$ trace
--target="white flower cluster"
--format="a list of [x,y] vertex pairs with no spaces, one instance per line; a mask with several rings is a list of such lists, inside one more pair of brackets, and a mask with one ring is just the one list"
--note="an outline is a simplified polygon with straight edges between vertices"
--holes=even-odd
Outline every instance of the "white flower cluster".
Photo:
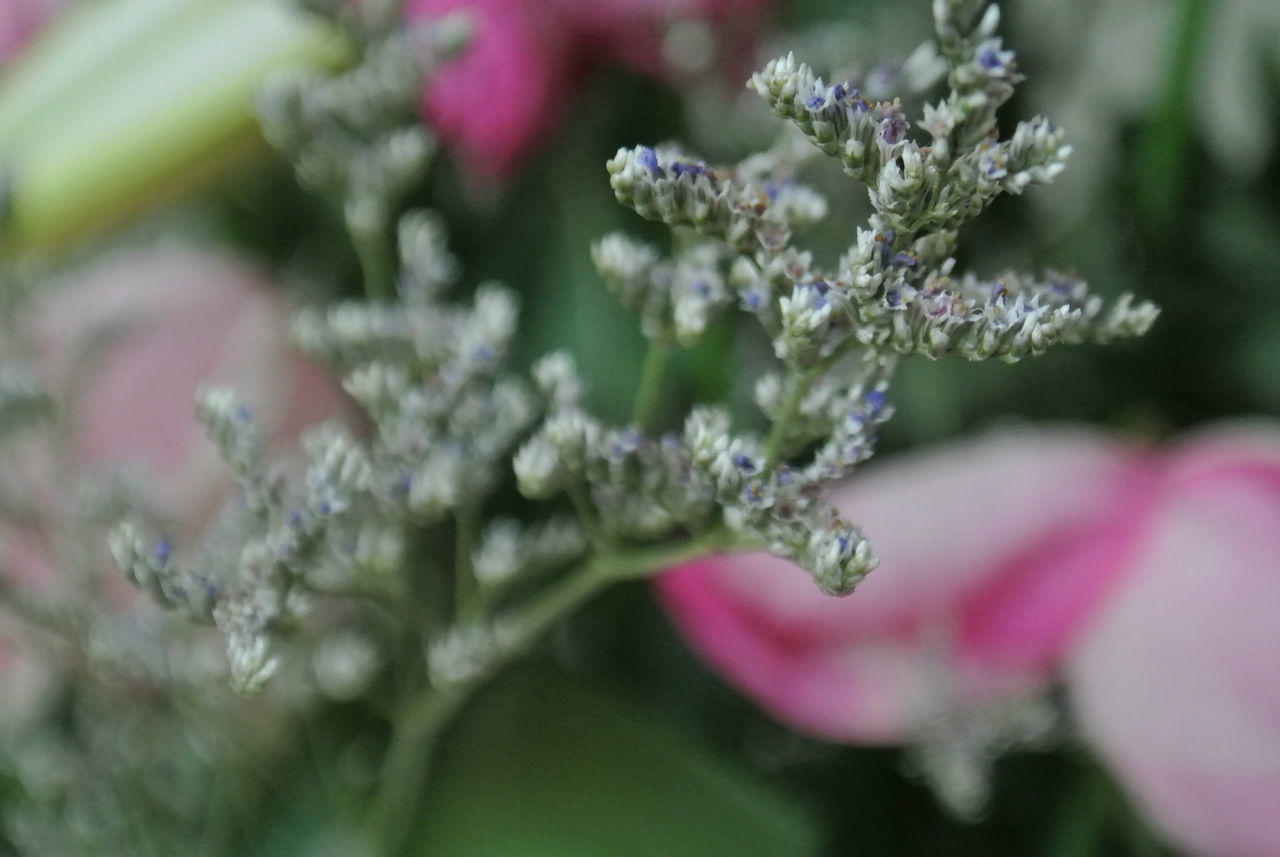
[[[171,558],[169,542],[148,540],[133,526],[118,529],[111,545],[122,568],[161,603],[217,625],[226,634],[235,686],[254,691],[278,667],[277,640],[317,621],[315,603],[341,595],[369,601],[400,626],[383,639],[343,625],[364,640],[399,639],[398,648],[342,660],[341,687],[364,686],[352,663],[371,670],[404,654],[404,633],[414,638],[433,686],[471,685],[528,642],[550,613],[521,613],[552,574],[551,603],[584,593],[565,568],[633,568],[618,558],[642,542],[703,535],[707,544],[757,544],[806,568],[825,593],[846,594],[877,564],[869,542],[823,498],[826,487],[872,455],[879,426],[893,414],[885,395],[896,361],[907,354],[1015,361],[1057,344],[1108,340],[1145,332],[1157,310],[1124,298],[1108,309],[1073,275],[1051,271],[1039,278],[1008,273],[989,279],[954,271],[958,228],[995,198],[1054,178],[1068,153],[1060,131],[1040,118],[1020,125],[1006,141],[995,136],[995,112],[1019,79],[1014,57],[993,33],[999,14],[971,0],[940,0],[935,5],[939,50],[919,50],[899,79],[924,85],[946,65],[950,92],[916,123],[932,140],[915,140],[901,100],[868,99],[847,83],[829,86],[791,56],[771,63],[750,82],[774,109],[868,188],[875,213],[834,265],[793,244],[794,233],[827,215],[824,198],[793,181],[798,159],[787,144],[728,168],[714,168],[669,146],[624,148],[606,165],[617,199],[678,231],[671,256],[619,234],[607,236],[592,249],[595,266],[652,341],[632,425],[609,426],[585,410],[582,383],[569,356],[556,352],[534,363],[531,384],[502,370],[517,330],[515,296],[496,284],[480,284],[470,301],[444,300],[458,270],[436,216],[413,210],[393,220],[397,182],[374,180],[361,161],[416,169],[389,109],[357,104],[359,91],[390,86],[380,76],[398,55],[392,41],[372,50],[348,77],[289,90],[272,109],[298,139],[291,148],[302,173],[340,195],[369,283],[387,277],[375,300],[342,302],[301,313],[294,328],[300,345],[343,369],[345,388],[368,416],[368,440],[327,425],[308,436],[301,480],[268,476],[249,414],[224,391],[205,392],[197,408],[203,424],[245,484],[248,501],[231,517],[241,536],[237,552],[209,550],[189,569]],[[736,307],[757,319],[781,366],[757,380],[756,400],[770,427],[759,435],[735,431],[727,409],[698,406],[680,431],[654,435],[648,425],[667,349],[695,345],[715,319]],[[528,501],[568,502],[576,517],[519,512],[519,517],[489,517],[488,500],[510,476]],[[361,131],[341,144],[357,146],[329,163],[321,150],[343,122]],[[367,196],[373,222],[351,214]],[[390,262],[376,251],[398,248]]]
[[259,114],[265,136],[274,146],[292,159],[300,182],[338,202],[351,232],[357,239],[378,240],[395,220],[396,201],[419,178],[435,152],[436,141],[412,113],[426,76],[465,43],[466,25],[455,15],[366,36],[360,61],[343,74],[333,76],[294,74],[280,76],[264,88],[259,100]]
[[590,535],[607,540],[655,538],[669,533],[678,526],[694,531],[704,525],[714,506],[711,484],[699,478],[691,463],[688,447],[673,435],[653,440],[634,427],[609,428],[583,410],[577,394],[581,386],[570,359],[558,353],[545,358],[534,370],[549,410],[540,428],[520,449],[513,462],[519,489],[529,499],[544,499],[561,492],[590,502],[590,519],[601,531]]
[[[937,49],[925,47],[913,54],[911,80],[927,85],[945,69],[949,91],[940,101],[924,104],[918,140],[901,99],[869,98],[849,83],[829,84],[791,55],[771,62],[748,83],[778,114],[792,123],[822,154],[838,159],[847,173],[867,186],[874,213],[835,266],[823,265],[791,242],[795,232],[826,215],[822,198],[789,180],[795,169],[780,156],[755,155],[733,168],[714,168],[669,146],[624,148],[607,165],[617,199],[647,218],[702,235],[700,245],[680,236],[673,259],[619,235],[608,236],[594,249],[597,267],[624,304],[640,313],[649,336],[690,344],[714,315],[736,304],[758,318],[788,374],[765,376],[756,392],[774,427],[767,441],[734,436],[726,412],[700,409],[691,417],[672,461],[703,477],[730,527],[760,536],[772,551],[806,566],[826,591],[846,592],[876,563],[864,539],[821,500],[822,487],[870,455],[875,428],[892,410],[883,402],[889,374],[899,354],[1015,361],[1063,343],[1104,342],[1146,332],[1159,310],[1125,296],[1108,308],[1073,274],[1049,271],[1042,278],[1007,272],[991,279],[954,271],[958,228],[1002,194],[1016,194],[1059,175],[1070,152],[1062,131],[1041,117],[1019,123],[1008,140],[997,136],[996,113],[1021,79],[1014,56],[995,34],[999,8],[972,0],[936,0]],[[530,489],[562,487],[581,475],[583,460],[606,456],[604,431],[577,413],[559,418],[575,430],[550,425],[522,452],[556,477]],[[573,435],[574,450],[557,447],[552,437]],[[701,498],[706,487],[695,480],[686,493]],[[793,466],[792,458],[808,450],[808,463]],[[637,437],[630,447],[644,449],[647,441]]]

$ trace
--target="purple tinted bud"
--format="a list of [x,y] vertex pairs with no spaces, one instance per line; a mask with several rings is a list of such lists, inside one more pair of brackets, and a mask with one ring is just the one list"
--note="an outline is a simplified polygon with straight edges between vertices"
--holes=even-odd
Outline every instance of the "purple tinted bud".
[[834,100],[838,101],[844,99],[846,95],[846,88],[841,84],[837,84],[833,86],[831,95]]
[[736,454],[733,458],[733,462],[734,466],[743,471],[750,472],[755,470],[755,463],[751,458],[743,454]]
[[654,177],[660,177],[665,174],[659,164],[655,151],[651,148],[642,146],[637,149],[637,161],[643,166],[647,168]]
[[252,417],[251,413],[247,407],[240,405],[233,411],[233,418],[240,423],[247,423],[251,421]]
[[914,254],[906,252],[894,254],[890,260],[890,265],[893,267],[915,268],[918,264],[918,260]]
[[317,505],[316,509],[317,513],[323,516],[327,516],[333,511],[330,503],[323,501]]
[[874,389],[867,392],[864,397],[864,400],[870,408],[872,414],[877,414],[882,410],[885,403],[885,396],[883,391]]
[[161,539],[153,546],[152,553],[156,561],[163,565],[167,563],[171,554],[171,542],[167,539]]
[[692,175],[694,176],[705,175],[707,171],[705,165],[685,162],[681,161],[673,162],[671,169],[673,173],[678,177],[684,175]]
[[815,96],[809,100],[808,107],[812,110],[821,110],[826,104],[826,99],[821,96]]
[[1003,68],[1003,64],[995,51],[991,49],[985,49],[979,54],[978,61],[983,68],[990,70],[994,70]]
[[899,306],[901,302],[901,296],[898,290],[894,289],[887,292],[885,296],[886,302],[888,306],[893,307]]
[[892,144],[899,142],[908,126],[907,122],[895,108],[887,111],[881,121],[881,135],[885,142]]
[[702,297],[708,297],[711,293],[711,285],[704,279],[698,279],[693,284],[693,289],[695,293]]

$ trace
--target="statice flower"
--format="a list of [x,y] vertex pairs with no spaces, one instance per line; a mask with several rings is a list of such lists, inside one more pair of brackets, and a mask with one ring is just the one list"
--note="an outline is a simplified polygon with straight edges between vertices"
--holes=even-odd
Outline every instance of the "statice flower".
[[[879,562],[867,536],[826,497],[826,489],[872,455],[880,426],[893,415],[889,384],[898,361],[913,357],[1019,360],[1061,343],[1100,342],[1144,332],[1157,310],[1125,298],[1106,308],[1072,273],[982,275],[955,270],[958,229],[996,198],[1055,178],[1069,151],[1061,131],[1041,118],[1022,123],[1002,141],[995,116],[1020,79],[1015,56],[995,35],[998,13],[970,0],[939,0],[934,5],[937,46],[917,52],[919,68],[946,66],[949,92],[914,120],[907,101],[824,81],[792,56],[772,62],[749,82],[771,107],[868,190],[874,213],[838,260],[822,260],[798,243],[798,235],[828,214],[823,196],[795,181],[796,159],[786,144],[732,166],[714,166],[671,144],[622,149],[606,166],[618,200],[675,231],[671,252],[618,234],[601,238],[592,253],[604,283],[636,314],[650,343],[630,420],[618,425],[591,413],[575,363],[561,351],[541,357],[524,373],[508,366],[519,329],[517,295],[492,281],[463,292],[441,218],[405,202],[432,160],[435,146],[413,116],[415,95],[464,36],[451,20],[365,32],[356,65],[335,78],[298,77],[276,84],[262,100],[268,135],[292,161],[300,181],[335,202],[363,266],[365,298],[306,307],[294,321],[295,341],[334,367],[365,416],[364,431],[332,421],[303,436],[305,462],[292,469],[277,466],[266,452],[256,417],[232,388],[208,387],[198,396],[197,417],[242,486],[208,539],[169,543],[135,520],[114,529],[110,546],[126,576],[164,607],[215,628],[224,637],[233,686],[254,693],[298,662],[327,665],[311,682],[344,696],[391,673],[393,734],[363,830],[388,853],[396,853],[433,740],[451,713],[489,676],[600,588],[719,550],[760,547],[801,567],[824,594],[848,595]],[[762,419],[742,425],[724,404],[702,401],[680,420],[661,425],[657,399],[671,350],[696,345],[717,320],[739,313],[763,328],[776,359],[753,384]],[[924,87],[931,74],[902,75]]]
[[[646,334],[658,342],[689,343],[714,315],[736,304],[758,318],[784,371],[761,379],[757,396],[773,427],[766,439],[733,435],[727,413],[696,411],[684,432],[691,466],[710,483],[725,522],[734,530],[759,536],[769,549],[808,568],[824,591],[848,592],[876,563],[861,533],[820,498],[824,484],[845,474],[872,452],[876,426],[892,413],[885,396],[896,358],[911,355],[1016,361],[1060,344],[1108,341],[1144,333],[1158,315],[1155,306],[1124,296],[1110,306],[1089,293],[1083,279],[1070,272],[976,274],[955,269],[959,228],[1002,194],[1017,194],[1057,177],[1070,153],[1063,131],[1041,116],[1019,124],[1001,140],[996,115],[1022,78],[1015,55],[997,36],[998,7],[962,0],[939,0],[933,5],[938,48],[917,51],[916,67],[933,57],[945,62],[949,92],[913,123],[901,98],[870,97],[848,82],[829,84],[792,55],[772,61],[748,83],[773,109],[867,189],[873,213],[835,264],[823,264],[795,242],[797,233],[826,215],[824,199],[792,180],[793,165],[766,153],[729,167],[715,167],[670,145],[621,149],[608,165],[612,187],[622,203],[677,230],[680,250],[671,259],[621,236],[608,236],[594,251],[598,268],[626,304],[641,313]],[[808,451],[808,462],[794,467],[793,456]]]

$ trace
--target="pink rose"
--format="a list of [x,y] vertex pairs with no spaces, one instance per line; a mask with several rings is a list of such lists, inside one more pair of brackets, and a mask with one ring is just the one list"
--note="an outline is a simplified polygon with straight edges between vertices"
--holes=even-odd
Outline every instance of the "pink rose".
[[765,0],[407,0],[406,13],[412,20],[466,9],[474,27],[469,44],[432,79],[423,95],[423,110],[430,124],[456,152],[473,176],[493,178],[511,173],[521,160],[545,140],[565,107],[585,66],[598,59],[621,60],[645,72],[658,75],[665,70],[660,50],[667,25],[677,20],[696,19],[711,22],[722,43],[731,44],[753,34],[761,23]]
[[847,599],[823,596],[806,574],[783,561],[761,554],[709,558],[666,575],[658,583],[660,597],[693,647],[732,681],[779,718],[803,730],[835,740],[883,742],[902,741],[933,712],[931,679],[943,655],[967,701],[975,703],[1047,682],[1081,622],[1118,573],[1115,559],[1130,549],[1134,502],[1151,490],[1149,469],[1116,444],[1079,430],[1056,429],[1039,432],[1002,432],[930,453],[875,463],[834,497],[842,512],[865,529],[881,559],[881,566]]
[[1123,578],[1094,617],[1073,652],[1066,675],[1084,734],[1157,826],[1192,853],[1209,857],[1275,857],[1280,851],[1280,434],[1274,427],[1261,426],[1214,431],[1173,452],[1157,509]]
[[907,740],[924,718],[939,666],[970,704],[1065,677],[1084,734],[1159,828],[1202,857],[1257,857],[1280,854],[1280,674],[1274,664],[1280,645],[1280,430],[1259,426],[1216,430],[1155,456],[1119,446],[1099,434],[1079,431],[1005,433],[870,468],[838,497],[842,511],[866,527],[884,563],[849,600],[833,600],[819,594],[801,571],[762,555],[713,558],[677,570],[658,581],[660,596],[692,645],[733,683],[794,727],[840,741]]

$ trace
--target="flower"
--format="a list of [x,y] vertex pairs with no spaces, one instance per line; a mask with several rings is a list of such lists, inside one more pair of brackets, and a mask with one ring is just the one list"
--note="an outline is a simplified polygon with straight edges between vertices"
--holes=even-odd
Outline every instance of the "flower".
[[761,554],[713,557],[679,569],[659,579],[659,595],[678,626],[698,652],[730,680],[785,722],[814,734],[840,741],[889,742],[907,740],[934,712],[938,659],[956,676],[963,701],[973,704],[1046,684],[1084,618],[1118,575],[1118,558],[1130,551],[1134,516],[1140,514],[1152,481],[1148,466],[1120,444],[1078,429],[1055,429],[1038,432],[1002,432],[923,455],[875,464],[833,497],[840,512],[863,528],[882,562],[849,599],[833,599],[818,593],[808,578],[783,561]]
[[[94,541],[79,533],[75,501],[68,493],[86,478],[125,470],[141,478],[141,502],[170,523],[178,543],[198,537],[228,494],[234,477],[197,426],[193,413],[195,393],[204,383],[226,383],[237,387],[272,445],[287,446],[305,426],[347,408],[334,379],[287,344],[287,308],[259,272],[240,260],[205,250],[177,246],[124,251],[68,276],[34,301],[28,324],[37,369],[71,431],[64,446],[55,449],[57,432],[31,433],[0,450],[20,478],[0,482],[0,492],[9,502],[23,502],[37,527],[0,522],[0,561],[9,582],[37,599],[45,591],[77,584],[60,573],[55,559]],[[6,624],[0,644],[0,675],[27,674],[32,664],[17,628]],[[98,593],[125,610],[135,601],[103,551],[92,571],[104,574]],[[34,694],[27,692],[0,697],[0,707],[11,711]],[[60,454],[65,472],[55,480]]]
[[940,701],[976,716],[985,704],[1064,679],[1081,732],[1159,829],[1191,853],[1208,857],[1264,857],[1280,850],[1280,675],[1273,669],[1280,633],[1280,429],[1260,424],[1215,428],[1158,453],[1144,453],[1087,430],[1005,432],[875,467],[845,490],[839,509],[864,527],[882,556],[882,565],[850,599],[835,601],[813,592],[806,577],[779,560],[759,555],[712,558],[675,570],[659,580],[659,594],[680,630],[713,666],[782,721],[816,735],[852,743],[916,740]]
[[663,41],[669,25],[679,21],[715,22],[737,35],[752,32],[761,21],[765,0],[520,0],[408,0],[405,13],[412,19],[439,15],[456,10],[467,10],[474,28],[470,43],[430,81],[423,95],[422,110],[429,123],[457,153],[472,174],[488,177],[506,176],[546,138],[567,103],[581,70],[600,58],[618,58],[648,74],[661,74],[669,67],[663,57]]
[[1128,562],[1122,579],[1093,617],[1071,654],[1066,675],[1084,735],[1157,826],[1190,853],[1207,857],[1269,857],[1280,853],[1280,677],[1275,656],[1280,650],[1280,435],[1274,427],[1258,424],[1209,431],[1172,452],[1158,503],[1138,549]]
[[71,276],[36,307],[36,324],[46,381],[56,397],[71,402],[75,428],[74,453],[77,472],[85,474],[106,468],[129,467],[147,477],[147,500],[193,535],[209,520],[230,487],[232,475],[193,418],[195,392],[202,386],[224,384],[235,388],[271,446],[287,447],[304,427],[343,410],[346,403],[329,373],[303,357],[288,343],[288,308],[261,274],[241,260],[194,248],[162,247],[119,254]]

